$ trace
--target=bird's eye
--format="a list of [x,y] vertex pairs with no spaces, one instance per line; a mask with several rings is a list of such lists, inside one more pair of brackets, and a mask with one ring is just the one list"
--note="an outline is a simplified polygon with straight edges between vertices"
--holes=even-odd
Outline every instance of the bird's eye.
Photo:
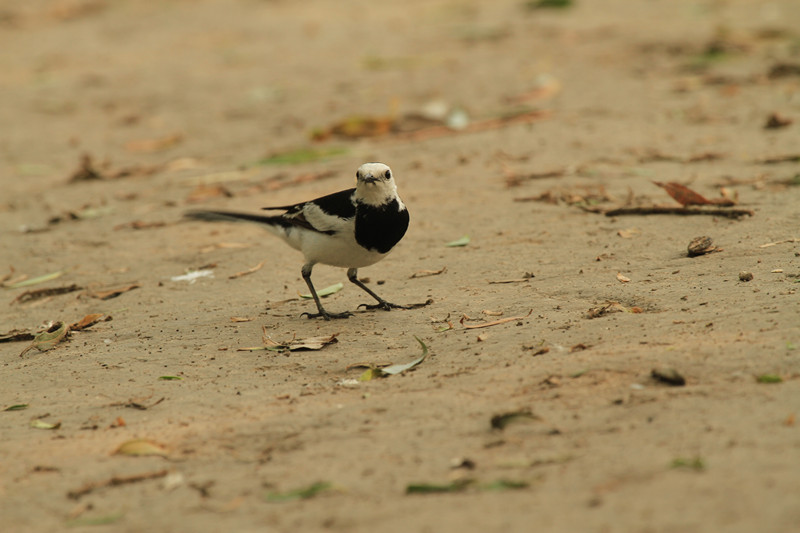
[[360,177],[360,171],[357,171],[356,174],[356,178],[359,179]]
[[385,173],[385,178],[387,179],[391,179],[391,171],[389,170],[388,169]]

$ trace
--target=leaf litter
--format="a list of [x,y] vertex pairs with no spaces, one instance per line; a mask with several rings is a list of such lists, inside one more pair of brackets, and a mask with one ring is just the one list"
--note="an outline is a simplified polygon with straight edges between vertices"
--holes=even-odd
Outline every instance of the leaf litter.
[[276,351],[320,350],[326,346],[338,342],[338,332],[330,335],[311,337],[303,339],[297,339],[294,337],[288,341],[278,342],[271,339],[267,334],[266,326],[262,326],[262,346],[238,348],[237,351],[259,351],[263,350]]
[[419,337],[414,336],[415,340],[419,343],[422,349],[422,353],[419,357],[408,363],[391,365],[383,367],[379,367],[373,366],[367,369],[358,379],[360,381],[369,381],[376,378],[380,378],[400,374],[417,366],[425,360],[428,354],[428,347]]

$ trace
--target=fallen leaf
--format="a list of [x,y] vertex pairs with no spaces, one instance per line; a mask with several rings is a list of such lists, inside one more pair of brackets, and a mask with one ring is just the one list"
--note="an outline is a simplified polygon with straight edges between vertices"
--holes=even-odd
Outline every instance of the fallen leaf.
[[31,344],[20,353],[20,357],[21,357],[30,350],[35,348],[41,352],[49,350],[53,348],[66,337],[69,331],[69,327],[64,323],[59,321],[50,326],[47,330],[36,335]]
[[764,374],[756,376],[756,381],[759,383],[768,384],[772,384],[781,383],[783,380],[781,376],[776,374]]
[[528,488],[530,484],[524,481],[517,481],[502,479],[480,485],[479,489],[485,491],[493,491],[518,490]]
[[30,427],[35,429],[54,430],[61,428],[61,422],[51,423],[44,421],[40,419],[33,419],[30,423]]
[[64,271],[58,271],[33,278],[9,284],[2,285],[6,288],[13,289],[26,287],[37,284],[53,280],[63,275]]
[[[70,325],[69,328],[72,331],[78,331],[86,329],[99,322],[100,322],[104,315],[105,314],[99,313],[85,315],[81,320],[75,323]],[[112,318],[109,316],[104,320],[107,321]]]
[[446,266],[438,270],[421,270],[414,273],[410,278],[411,279],[419,278],[437,275],[444,273],[447,269]]
[[491,419],[491,427],[494,429],[502,430],[511,424],[526,421],[537,421],[542,419],[528,410],[524,410],[509,412],[498,415],[494,415]]
[[14,404],[2,410],[5,411],[15,411],[27,409],[30,406],[27,404]]
[[253,318],[243,317],[231,317],[230,320],[235,323],[248,322],[254,320]]
[[316,161],[346,154],[349,149],[341,147],[317,148],[303,148],[275,154],[266,157],[256,162],[257,165],[294,164],[306,163]]
[[696,457],[692,458],[677,458],[672,461],[670,465],[671,468],[685,468],[693,470],[700,471],[704,470],[706,467],[704,460],[700,457]]
[[69,528],[76,527],[91,526],[106,525],[115,523],[122,519],[125,515],[123,512],[118,512],[105,515],[81,517],[69,519],[65,525]]
[[640,229],[635,228],[631,228],[629,229],[624,229],[618,230],[617,234],[622,238],[627,238],[625,239],[631,238],[641,233]]
[[406,485],[406,494],[425,494],[448,493],[459,492],[464,490],[475,481],[474,480],[468,479],[461,479],[445,484],[440,484],[418,483]]
[[488,327],[523,319],[529,317],[532,313],[532,308],[528,314],[521,316],[509,317],[489,322],[479,324],[471,325],[465,325],[464,328],[467,329],[474,329]]
[[137,282],[123,287],[113,289],[101,290],[87,290],[87,293],[90,297],[102,300],[107,300],[115,298],[126,292],[139,288],[140,286]]
[[626,283],[631,281],[632,280],[621,273],[617,272],[616,277],[620,282]]
[[161,456],[165,457],[169,454],[166,448],[147,439],[135,439],[122,443],[113,453],[113,455],[144,456]]
[[25,291],[17,296],[11,303],[27,303],[45,298],[77,291],[81,289],[78,285],[74,284],[69,286],[46,288]]
[[421,356],[408,363],[391,365],[383,368],[371,368],[366,371],[359,377],[359,381],[368,381],[376,378],[399,374],[417,366],[424,361],[428,354],[428,348],[422,340],[415,336],[414,337],[420,345],[422,349],[422,353]]
[[266,333],[266,326],[262,326],[262,332],[263,346],[240,348],[236,351],[256,351],[265,350],[278,351],[319,350],[330,344],[338,342],[338,333],[325,336],[310,337],[303,339],[294,339],[284,342],[277,342],[272,340]]
[[[341,282],[330,286],[316,291],[319,298],[321,298],[329,296],[338,292],[342,290],[344,285]],[[314,297],[310,293],[306,294],[302,294],[298,293],[299,297],[306,299],[310,299]]]
[[684,377],[674,369],[670,368],[656,368],[651,371],[651,376],[658,381],[674,386],[683,386],[687,383]]
[[266,495],[266,500],[269,502],[280,502],[310,499],[324,492],[332,489],[333,485],[329,482],[316,482],[309,486],[284,492],[271,492]]
[[675,182],[662,183],[662,182],[653,181],[654,184],[666,190],[669,195],[679,203],[684,206],[693,205],[707,205],[712,203],[706,198],[685,186]]
[[159,380],[168,381],[182,380],[184,378],[177,376],[164,375],[166,376],[161,376],[158,378]]
[[450,247],[462,247],[467,246],[470,242],[470,237],[466,235],[459,239],[446,243],[445,246]]
[[0,342],[14,342],[32,340],[36,336],[28,330],[19,330],[15,329],[5,333],[0,334]]

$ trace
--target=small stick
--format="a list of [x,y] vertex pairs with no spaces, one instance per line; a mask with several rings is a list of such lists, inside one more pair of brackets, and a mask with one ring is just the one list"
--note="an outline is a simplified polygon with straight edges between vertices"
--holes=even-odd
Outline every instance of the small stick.
[[68,492],[67,496],[72,499],[77,499],[98,489],[106,487],[116,486],[133,483],[146,480],[159,478],[167,476],[169,470],[165,469],[160,471],[149,472],[127,476],[114,476],[102,482],[91,482],[78,489]]
[[682,215],[686,216],[691,215],[704,215],[719,216],[731,218],[739,218],[745,215],[752,216],[755,214],[752,210],[742,209],[708,209],[688,208],[677,206],[645,206],[641,207],[625,207],[609,210],[604,212],[605,216],[635,215],[665,214]]
[[526,318],[532,314],[532,308],[527,315],[521,316],[509,317],[493,321],[474,325],[465,325],[464,328],[467,329],[474,329],[492,326],[501,324],[522,319]]

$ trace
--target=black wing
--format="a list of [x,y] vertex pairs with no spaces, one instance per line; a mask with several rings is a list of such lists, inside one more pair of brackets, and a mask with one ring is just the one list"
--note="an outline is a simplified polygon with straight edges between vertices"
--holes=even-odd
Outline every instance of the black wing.
[[264,210],[285,210],[287,215],[293,215],[301,212],[307,204],[316,204],[324,213],[346,219],[355,217],[355,204],[353,198],[356,188],[352,188],[334,193],[306,202],[285,206],[267,207],[261,208]]

